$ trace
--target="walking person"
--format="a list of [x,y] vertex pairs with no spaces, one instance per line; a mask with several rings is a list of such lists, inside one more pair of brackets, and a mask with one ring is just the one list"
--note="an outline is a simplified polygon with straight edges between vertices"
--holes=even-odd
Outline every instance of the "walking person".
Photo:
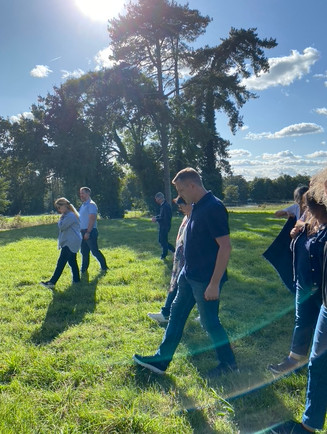
[[192,205],[186,203],[182,197],[177,197],[174,201],[178,206],[179,210],[185,215],[180,226],[178,232],[176,240],[175,251],[173,261],[173,265],[169,289],[166,299],[165,304],[161,309],[161,312],[157,313],[148,313],[149,317],[154,320],[161,324],[165,324],[168,323],[172,303],[177,293],[178,283],[177,283],[179,275],[184,265],[184,245],[185,231],[192,209]]
[[162,248],[161,259],[165,259],[168,253],[168,250],[175,252],[174,246],[168,242],[168,234],[171,228],[172,212],[171,206],[169,204],[165,199],[164,193],[158,192],[155,196],[155,200],[160,206],[160,210],[159,215],[152,217],[152,222],[157,222],[159,226],[159,238],[158,240]]
[[71,268],[73,283],[78,283],[80,280],[80,276],[76,257],[81,245],[82,238],[80,232],[79,214],[75,208],[66,198],[62,197],[55,201],[55,206],[61,216],[58,222],[59,233],[58,240],[58,248],[61,249],[60,255],[58,259],[56,268],[50,280],[41,282],[42,285],[48,288],[53,289],[61,275],[67,262]]
[[163,374],[169,366],[181,338],[186,321],[195,304],[197,304],[201,323],[211,339],[220,363],[209,372],[209,377],[215,377],[230,372],[238,370],[234,355],[227,334],[219,319],[218,312],[222,285],[227,279],[226,269],[230,255],[231,247],[229,234],[228,213],[222,202],[203,186],[201,177],[197,171],[191,168],[186,168],[177,173],[173,181],[178,194],[188,203],[193,203],[193,209],[186,230],[184,251],[185,257],[185,264],[179,276],[177,294],[172,304],[169,320],[162,342],[154,356],[143,356],[135,354],[132,359],[138,364],[156,373]]
[[104,256],[98,247],[98,242],[97,217],[98,211],[96,203],[91,198],[91,189],[88,187],[80,187],[80,198],[83,202],[79,210],[80,215],[80,219],[82,239],[81,250],[82,260],[81,273],[84,273],[88,270],[90,257],[90,252],[98,261],[103,272],[107,271],[108,267]]
[[296,291],[295,304],[295,323],[290,352],[288,356],[280,363],[268,365],[268,369],[275,374],[282,374],[292,371],[305,364],[319,313],[322,300],[321,288],[322,280],[323,257],[324,247],[327,240],[327,210],[324,204],[318,203],[310,189],[305,195],[305,201],[308,211],[307,216],[307,220],[304,226],[296,227],[290,232],[296,237],[291,243],[291,247],[293,254],[293,280]]
[[[322,304],[319,311],[319,314],[314,333],[308,368],[308,376],[305,407],[302,417],[302,422],[290,421],[284,422],[271,429],[271,433],[276,434],[304,434],[313,433],[324,428],[327,406],[327,309],[327,246],[325,241],[324,244],[322,282]],[[327,195],[326,168],[315,176],[315,182],[312,188],[313,195],[317,203],[323,203],[327,208]]]

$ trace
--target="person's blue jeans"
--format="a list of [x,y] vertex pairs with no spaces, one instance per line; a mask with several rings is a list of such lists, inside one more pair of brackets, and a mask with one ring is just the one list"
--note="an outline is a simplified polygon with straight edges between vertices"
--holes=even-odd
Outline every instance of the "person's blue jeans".
[[50,280],[53,284],[56,284],[62,273],[66,264],[68,263],[71,269],[72,274],[73,278],[73,282],[79,282],[80,278],[79,271],[77,263],[77,257],[76,259],[77,254],[72,252],[67,246],[63,246],[65,247],[61,248],[60,255],[57,262],[56,268]]
[[166,257],[168,253],[168,249],[169,250],[172,252],[176,251],[175,250],[174,246],[168,242],[168,235],[169,229],[165,227],[159,227],[159,232],[158,241],[162,248],[162,253],[161,257],[162,259]]
[[169,318],[171,310],[171,306],[175,298],[177,293],[178,285],[176,285],[173,291],[169,292],[168,293],[166,298],[165,305],[161,308],[161,312],[162,314],[165,318]]
[[105,257],[99,249],[97,240],[98,238],[98,232],[96,228],[93,228],[89,236],[88,240],[84,239],[85,230],[81,231],[83,239],[82,238],[81,249],[82,260],[81,273],[86,272],[89,266],[90,254],[90,251],[93,256],[97,259],[100,265],[102,270],[107,270],[108,268]]
[[309,362],[308,371],[309,369],[305,410],[303,416],[303,423],[314,429],[322,429],[324,424],[327,407],[327,308],[323,305],[322,305],[315,330]]
[[309,350],[320,309],[322,301],[321,290],[318,290],[313,293],[297,288],[295,301],[296,305],[295,320],[295,325],[293,333],[291,348],[291,353],[301,356],[306,356]]
[[220,361],[231,365],[235,365],[235,358],[229,342],[228,337],[218,317],[219,304],[219,300],[205,301],[204,294],[208,283],[198,282],[188,279],[182,271],[179,277],[177,294],[172,304],[169,321],[161,344],[158,349],[156,354],[162,363],[163,368],[167,368],[171,361],[178,345],[181,339],[186,321],[196,302],[200,317],[201,323],[213,342],[213,346],[216,350],[217,356]]

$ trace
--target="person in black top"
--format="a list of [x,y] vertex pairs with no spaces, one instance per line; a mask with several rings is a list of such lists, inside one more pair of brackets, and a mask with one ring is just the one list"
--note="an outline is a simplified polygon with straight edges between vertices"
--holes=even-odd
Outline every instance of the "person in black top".
[[168,234],[171,228],[172,212],[171,206],[169,204],[165,199],[164,193],[158,192],[155,196],[155,200],[160,206],[160,210],[159,215],[152,217],[152,222],[157,222],[159,226],[159,237],[158,241],[162,247],[161,259],[165,259],[168,253],[168,250],[175,252],[174,246],[168,242]]

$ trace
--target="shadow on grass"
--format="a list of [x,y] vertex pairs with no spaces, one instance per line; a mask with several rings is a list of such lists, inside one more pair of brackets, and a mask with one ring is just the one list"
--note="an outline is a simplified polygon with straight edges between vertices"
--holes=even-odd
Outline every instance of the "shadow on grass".
[[52,341],[59,335],[70,327],[79,323],[83,320],[84,316],[88,313],[94,312],[96,303],[96,290],[98,281],[100,274],[93,279],[94,280],[88,282],[83,280],[78,284],[73,284],[64,292],[53,291],[53,298],[49,306],[41,328],[32,335],[31,340],[34,344],[39,345],[50,343]]
[[195,402],[188,396],[185,393],[182,389],[178,387],[174,379],[168,375],[159,375],[137,365],[135,365],[135,384],[143,390],[147,388],[151,389],[154,387],[159,387],[161,391],[168,395],[172,395],[177,398],[177,399],[180,404],[180,410],[175,411],[177,415],[184,416],[192,428],[194,433],[201,434],[214,434],[220,432],[212,428],[206,415],[206,409],[204,409],[197,407]]

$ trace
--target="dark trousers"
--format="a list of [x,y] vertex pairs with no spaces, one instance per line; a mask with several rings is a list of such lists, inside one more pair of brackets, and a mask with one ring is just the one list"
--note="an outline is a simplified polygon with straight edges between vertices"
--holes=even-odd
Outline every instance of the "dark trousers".
[[91,252],[93,256],[97,259],[100,265],[102,270],[107,270],[108,268],[105,257],[99,249],[97,240],[98,238],[98,232],[95,227],[91,232],[88,240],[85,240],[84,237],[86,230],[81,230],[82,236],[81,253],[82,257],[82,261],[81,272],[85,272],[89,268],[90,252]]
[[171,252],[175,252],[175,249],[173,245],[168,242],[168,235],[169,229],[160,227],[159,230],[159,238],[158,240],[160,244],[162,247],[162,253],[161,258],[165,258],[167,255],[169,249]]
[[169,318],[171,309],[171,306],[175,298],[177,293],[178,286],[177,283],[173,291],[169,292],[168,293],[166,298],[165,305],[161,308],[161,312],[162,314],[165,318]]
[[50,280],[53,284],[56,284],[62,273],[66,264],[68,263],[71,269],[72,274],[73,278],[73,282],[79,282],[80,278],[79,271],[77,263],[77,257],[76,259],[77,254],[72,252],[67,246],[66,246],[61,249],[60,255],[57,262],[56,268]]

